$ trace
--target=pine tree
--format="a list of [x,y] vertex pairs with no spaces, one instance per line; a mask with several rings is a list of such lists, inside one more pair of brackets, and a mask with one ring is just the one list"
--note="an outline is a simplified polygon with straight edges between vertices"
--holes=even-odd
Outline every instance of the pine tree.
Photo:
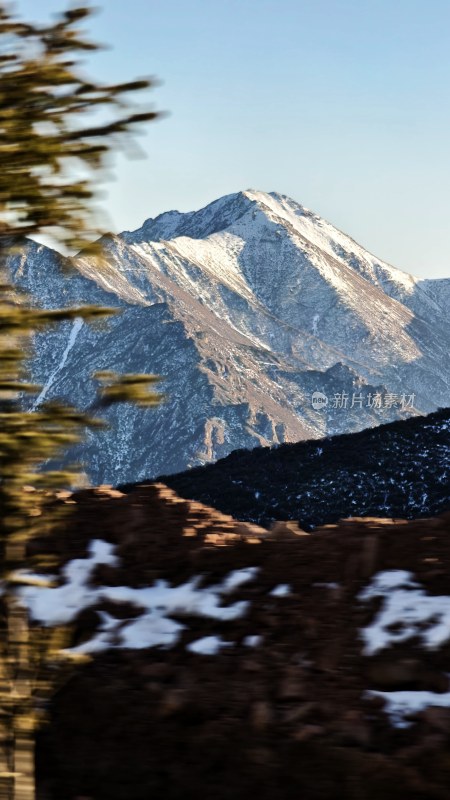
[[[49,564],[44,551],[30,559],[30,540],[50,533],[59,522],[50,487],[72,484],[76,476],[65,472],[45,472],[41,465],[78,439],[87,424],[100,424],[77,410],[57,402],[43,404],[35,413],[28,412],[22,399],[40,389],[26,382],[25,362],[31,353],[33,334],[59,322],[80,317],[89,321],[111,313],[110,309],[90,307],[46,311],[35,307],[8,282],[7,259],[22,246],[26,237],[48,232],[65,247],[78,250],[98,235],[92,213],[93,188],[117,142],[141,124],[157,118],[156,112],[134,106],[129,99],[152,85],[148,79],[106,86],[85,77],[80,59],[84,53],[98,48],[85,38],[80,26],[92,11],[82,6],[62,13],[53,24],[37,25],[21,21],[6,3],[0,4],[0,343],[0,776],[0,799],[5,800],[31,800],[35,797],[34,772],[34,732],[39,719],[39,700],[52,693],[55,671],[47,668],[57,656],[58,644],[56,633],[30,626],[18,592],[20,585],[33,581],[32,572]],[[132,400],[142,405],[156,405],[161,397],[152,390],[157,376],[102,374],[98,376],[104,388],[97,406]],[[101,270],[101,253],[91,246]]]

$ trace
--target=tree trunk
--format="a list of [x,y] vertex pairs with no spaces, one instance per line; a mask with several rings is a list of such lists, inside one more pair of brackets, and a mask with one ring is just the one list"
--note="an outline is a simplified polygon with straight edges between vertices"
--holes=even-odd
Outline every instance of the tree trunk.
[[7,638],[2,655],[2,688],[4,715],[2,721],[2,731],[0,739],[2,777],[0,774],[0,785],[1,789],[0,800],[35,800],[34,729],[34,714],[32,668],[30,661],[30,648],[28,618],[27,612],[15,595],[8,592],[5,598]]
[[14,721],[15,726],[13,747],[14,749],[14,785],[13,800],[34,800],[35,796],[35,766],[34,762],[35,756],[33,723],[30,715],[23,714],[16,717]]
[[14,780],[14,751],[11,733],[11,721],[8,711],[5,706],[4,697],[5,683],[2,673],[1,688],[1,701],[0,724],[0,800],[13,800]]

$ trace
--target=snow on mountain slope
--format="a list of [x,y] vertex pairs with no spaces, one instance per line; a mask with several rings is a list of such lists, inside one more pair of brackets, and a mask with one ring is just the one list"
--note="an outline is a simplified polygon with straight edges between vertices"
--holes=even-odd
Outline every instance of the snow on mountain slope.
[[[449,360],[442,342],[442,331],[435,332],[427,323],[431,314],[442,318],[442,310],[419,280],[387,265],[367,253],[351,239],[296,203],[280,195],[248,191],[216,202],[202,212],[171,219],[169,244],[162,243],[162,218],[146,222],[140,230],[123,235],[126,241],[148,256],[157,249],[157,258],[163,269],[171,270],[176,259],[178,274],[183,272],[190,285],[194,282],[208,303],[212,299],[204,285],[207,276],[230,289],[229,280],[233,276],[234,288],[245,286],[245,299],[251,295],[279,323],[288,325],[285,350],[294,350],[309,359],[311,346],[307,339],[318,330],[322,340],[335,349],[339,348],[347,360],[362,361],[365,367],[419,359],[423,346],[431,340],[443,361],[442,376],[448,375]],[[261,331],[261,309],[256,334],[266,333],[265,341],[272,348],[271,331],[266,319],[265,330]],[[348,327],[354,332],[349,348]],[[157,246],[153,245],[152,235],[160,239]],[[448,329],[444,338],[449,343]]]
[[[105,236],[101,240],[106,263],[99,269],[96,259],[83,253],[68,261],[47,248],[31,243],[10,264],[16,280],[44,306],[55,307],[78,303],[99,303],[120,308],[123,313],[100,327],[81,326],[75,333],[72,324],[38,337],[32,377],[44,385],[45,399],[61,394],[81,407],[87,407],[95,395],[90,373],[99,368],[163,374],[168,401],[159,409],[145,412],[126,407],[109,410],[110,432],[89,435],[87,443],[70,455],[84,459],[94,482],[132,481],[214,460],[237,448],[273,444],[355,430],[414,413],[424,413],[450,404],[450,336],[443,291],[432,281],[421,281],[384,264],[329,224],[282,194],[247,191],[223,197],[201,210],[185,214],[173,211],[147,221],[137,231]],[[310,402],[314,391],[325,393],[329,403],[319,411]],[[413,397],[413,409],[402,409],[401,396]],[[381,408],[368,398],[382,396]],[[394,394],[398,400],[389,404],[384,401]],[[345,405],[335,398],[347,394]],[[69,277],[60,269],[71,266]]]

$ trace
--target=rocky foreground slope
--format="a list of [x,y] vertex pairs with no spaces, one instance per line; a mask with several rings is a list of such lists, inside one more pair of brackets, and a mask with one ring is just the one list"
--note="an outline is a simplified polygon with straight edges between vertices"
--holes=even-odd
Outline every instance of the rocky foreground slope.
[[[450,404],[450,371],[449,280],[420,280],[385,264],[321,218],[283,195],[249,190],[224,197],[195,213],[170,212],[146,221],[140,229],[101,239],[105,262],[100,270],[95,259],[83,252],[69,262],[45,246],[29,243],[10,263],[13,279],[45,307],[98,303],[123,311],[106,326],[90,327],[78,320],[37,337],[32,379],[44,387],[33,407],[58,395],[85,409],[94,401],[96,387],[90,376],[98,369],[162,374],[167,401],[160,409],[143,412],[129,406],[108,410],[109,431],[91,433],[83,446],[68,454],[68,460],[82,459],[93,483],[141,480],[216,460],[236,449],[296,441],[356,430],[416,413],[425,413]],[[327,406],[312,405],[314,392],[323,393]]]
[[[71,504],[73,515],[67,522],[67,535],[53,541],[64,563],[60,589],[27,588],[26,600],[33,616],[48,624],[74,620],[73,647],[93,655],[56,694],[50,710],[50,726],[40,734],[38,753],[39,800],[142,800],[163,795],[171,800],[205,797],[246,799],[256,793],[262,800],[307,798],[311,800],[427,800],[448,798],[450,727],[450,514],[414,521],[369,518],[347,520],[306,534],[294,523],[278,524],[270,531],[240,523],[197,503],[181,500],[163,485],[147,484],[126,495],[104,487],[61,499]],[[49,602],[48,592],[57,592],[57,602]]]

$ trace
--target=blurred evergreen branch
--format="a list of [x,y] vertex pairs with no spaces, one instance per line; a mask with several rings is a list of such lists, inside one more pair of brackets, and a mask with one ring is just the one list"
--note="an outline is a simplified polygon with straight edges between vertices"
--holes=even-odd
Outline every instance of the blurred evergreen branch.
[[[56,529],[70,506],[55,502],[54,488],[75,484],[77,471],[44,471],[41,465],[81,438],[84,427],[102,425],[101,421],[59,402],[48,402],[32,413],[24,409],[23,396],[38,393],[41,388],[26,381],[25,361],[30,357],[34,333],[64,321],[80,318],[88,322],[110,315],[114,310],[95,306],[49,310],[38,309],[8,281],[8,258],[20,251],[27,237],[46,232],[63,246],[95,255],[99,270],[102,266],[102,252],[94,240],[99,234],[92,208],[96,186],[108,164],[109,156],[123,142],[129,146],[131,133],[159,116],[157,112],[134,103],[132,98],[155,85],[148,78],[105,86],[83,75],[81,56],[99,48],[87,39],[80,27],[93,11],[85,5],[62,12],[53,24],[34,24],[20,20],[8,4],[0,2],[0,299],[0,702],[0,797],[4,800],[32,800],[35,796],[33,733],[42,716],[43,698],[50,696],[61,673],[51,668],[60,658],[62,642],[67,641],[67,631],[53,631],[30,625],[17,588],[34,580],[29,568],[53,563],[45,548],[30,558],[30,539],[45,537]],[[134,401],[143,406],[157,406],[162,397],[151,389],[158,380],[157,376],[99,374],[102,389],[95,407],[102,408],[112,403]]]

